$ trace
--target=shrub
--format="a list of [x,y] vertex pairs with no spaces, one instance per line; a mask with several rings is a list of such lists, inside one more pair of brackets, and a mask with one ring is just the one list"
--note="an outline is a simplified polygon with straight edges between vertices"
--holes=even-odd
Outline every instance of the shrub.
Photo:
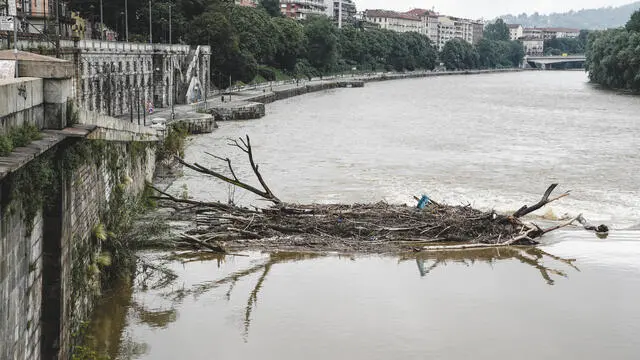
[[26,146],[32,142],[32,141],[41,139],[41,135],[39,130],[36,126],[31,124],[28,124],[21,127],[12,130],[10,135],[13,147],[22,147]]
[[276,81],[276,73],[273,69],[266,67],[259,67],[258,70],[258,75],[263,77],[266,81]]
[[0,156],[6,156],[10,154],[13,150],[13,144],[10,138],[4,135],[0,135]]

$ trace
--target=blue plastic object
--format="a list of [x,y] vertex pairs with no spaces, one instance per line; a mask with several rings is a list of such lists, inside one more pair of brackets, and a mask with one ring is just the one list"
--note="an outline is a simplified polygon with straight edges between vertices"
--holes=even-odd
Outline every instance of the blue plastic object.
[[422,210],[423,209],[429,204],[430,200],[427,195],[423,195],[421,199],[420,199],[418,203],[417,208]]

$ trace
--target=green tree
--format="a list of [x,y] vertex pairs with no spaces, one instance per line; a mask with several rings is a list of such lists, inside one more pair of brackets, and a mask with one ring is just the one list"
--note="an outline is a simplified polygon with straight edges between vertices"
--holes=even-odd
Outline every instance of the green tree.
[[627,89],[636,91],[640,91],[640,59],[637,49],[640,49],[640,32],[634,31],[628,31],[623,28],[591,33],[589,37],[587,48],[587,56],[586,67],[589,73],[590,80],[595,83],[612,88]]
[[295,70],[296,64],[304,48],[305,42],[305,37],[304,28],[297,21],[283,17],[278,17],[271,19],[276,33],[276,49],[273,61],[275,65],[286,71],[292,72]]
[[494,23],[486,25],[484,32],[484,38],[489,40],[500,41],[510,41],[510,32],[508,26],[502,19],[498,19]]
[[230,21],[232,25],[234,34],[238,37],[240,50],[253,56],[259,63],[266,63],[272,59],[276,51],[276,29],[269,16],[264,10],[241,6],[235,6],[231,8],[230,17]]
[[412,70],[411,67],[415,68],[432,70],[436,67],[437,52],[429,38],[416,32],[401,33],[408,47],[410,59],[407,63],[407,69]]
[[627,31],[631,31],[640,32],[640,10],[634,12],[631,17],[629,21],[627,22],[625,27]]
[[440,57],[446,68],[450,70],[463,70],[476,68],[478,66],[479,58],[477,51],[475,50],[473,46],[464,40],[457,38],[447,42],[443,48]]
[[306,48],[306,58],[311,65],[323,73],[328,73],[333,69],[337,61],[338,51],[337,29],[327,17],[323,16],[313,17],[307,21],[304,28],[307,41]]
[[266,11],[270,16],[275,17],[281,17],[282,15],[280,8],[280,1],[278,0],[261,0],[260,3],[259,7]]

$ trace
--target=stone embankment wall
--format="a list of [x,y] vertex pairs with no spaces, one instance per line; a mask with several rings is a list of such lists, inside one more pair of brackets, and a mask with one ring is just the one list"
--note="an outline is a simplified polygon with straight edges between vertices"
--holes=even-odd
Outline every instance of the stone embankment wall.
[[[365,76],[351,80],[340,79],[328,80],[319,80],[299,86],[293,84],[278,86],[271,90],[267,91],[264,89],[262,94],[245,96],[242,101],[218,104],[208,109],[218,121],[231,120],[242,120],[257,119],[265,116],[265,109],[264,105],[289,98],[310,93],[331,89],[342,88],[355,88],[364,87],[366,82],[373,82],[419,78],[444,76],[471,75],[525,71],[522,69],[496,69],[494,70],[477,70],[455,71],[388,73],[371,76]],[[241,94],[244,92],[240,91],[237,93]]]
[[67,359],[70,353],[73,335],[82,321],[87,319],[100,288],[101,272],[108,270],[97,262],[103,245],[94,235],[94,228],[100,224],[106,224],[123,211],[122,206],[130,206],[122,199],[133,199],[143,192],[146,181],[151,181],[155,167],[155,151],[153,142],[130,143],[77,139],[67,139],[1,181],[0,236],[0,359]]

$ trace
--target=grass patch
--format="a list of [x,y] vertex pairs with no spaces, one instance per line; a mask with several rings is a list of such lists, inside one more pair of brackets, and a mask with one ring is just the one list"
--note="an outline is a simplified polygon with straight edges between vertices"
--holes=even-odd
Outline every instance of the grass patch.
[[42,139],[42,135],[39,130],[35,125],[28,124],[20,127],[12,129],[7,135],[0,135],[0,156],[8,156],[15,148],[27,146],[33,141]]

